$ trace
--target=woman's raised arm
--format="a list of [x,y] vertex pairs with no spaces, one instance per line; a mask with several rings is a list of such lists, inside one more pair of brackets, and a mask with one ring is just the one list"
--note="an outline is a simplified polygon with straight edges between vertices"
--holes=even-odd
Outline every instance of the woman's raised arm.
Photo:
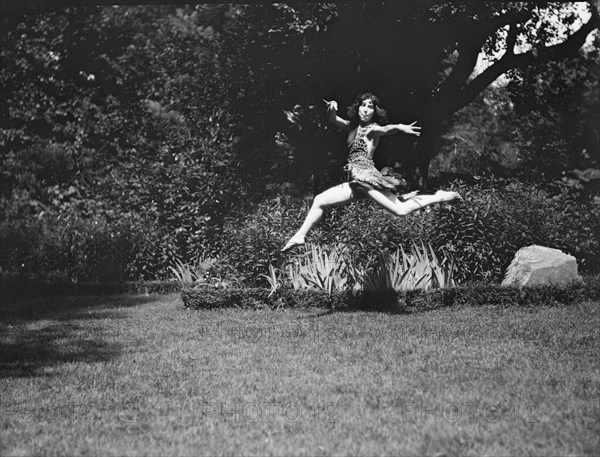
[[350,124],[350,122],[344,119],[337,116],[337,111],[338,107],[336,101],[329,101],[323,100],[327,105],[327,114],[329,121],[341,129],[347,129]]
[[366,133],[367,136],[377,136],[390,135],[401,132],[404,133],[417,136],[420,136],[421,127],[415,125],[416,121],[411,124],[407,125],[403,124],[390,124],[383,126],[375,125],[371,126],[369,130]]

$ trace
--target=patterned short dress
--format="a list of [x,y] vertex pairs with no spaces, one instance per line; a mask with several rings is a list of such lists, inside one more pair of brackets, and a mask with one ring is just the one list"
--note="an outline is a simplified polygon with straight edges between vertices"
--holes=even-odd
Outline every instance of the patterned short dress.
[[390,191],[395,192],[396,178],[382,175],[380,171],[375,167],[373,159],[369,157],[366,143],[364,139],[364,133],[360,134],[357,132],[355,138],[349,145],[348,163],[344,168],[348,176],[349,184],[353,190],[368,190],[373,189],[383,191]]

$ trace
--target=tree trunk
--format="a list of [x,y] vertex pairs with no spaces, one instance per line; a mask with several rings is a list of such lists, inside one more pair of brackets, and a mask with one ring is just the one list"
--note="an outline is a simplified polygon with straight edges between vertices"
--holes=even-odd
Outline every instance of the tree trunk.
[[405,165],[405,174],[404,178],[406,181],[408,186],[407,191],[417,190],[427,190],[427,176],[428,171],[429,163],[419,162],[412,162]]
[[439,151],[443,129],[442,121],[434,115],[428,120],[422,123],[422,134],[416,146],[414,157],[405,163],[406,174],[405,178],[408,184],[411,189],[428,190],[429,167],[431,160]]

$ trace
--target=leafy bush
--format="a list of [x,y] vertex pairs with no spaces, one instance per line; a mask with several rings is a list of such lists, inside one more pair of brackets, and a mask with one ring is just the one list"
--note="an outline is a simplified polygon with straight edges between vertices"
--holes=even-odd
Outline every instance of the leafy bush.
[[508,258],[510,260],[519,247],[518,243],[510,245],[513,240],[504,238],[507,230],[514,229],[526,235],[522,241],[529,245],[534,240],[527,240],[528,230],[526,226],[521,227],[521,221],[516,225],[511,224],[511,214],[507,221],[499,211],[498,199],[494,188],[487,192],[479,192],[463,187],[458,190],[465,200],[452,206],[445,206],[438,209],[435,214],[433,228],[435,234],[432,238],[435,249],[443,249],[450,253],[456,260],[456,277],[459,282],[477,279],[490,279],[499,276]]
[[[189,263],[198,252],[208,250],[210,238],[219,233],[224,216],[245,193],[235,150],[238,121],[230,105],[238,90],[232,87],[230,73],[236,60],[222,50],[226,43],[208,32],[204,19],[190,7],[75,7],[57,8],[2,24],[3,66],[0,72],[0,88],[12,110],[2,110],[0,134],[3,164],[0,174],[0,218],[11,223],[0,229],[11,250],[10,270],[68,280],[131,278],[146,279],[166,276],[175,257]],[[95,211],[100,204],[105,210]]]
[[236,271],[240,279],[251,285],[266,285],[266,279],[262,276],[270,264],[281,265],[286,257],[279,251],[285,242],[298,227],[297,225],[304,216],[305,204],[301,200],[290,198],[277,197],[263,202],[245,211],[239,211],[226,218],[220,239],[215,242],[225,261]]
[[62,216],[6,222],[0,226],[0,242],[3,248],[2,267],[4,271],[28,277],[61,282],[100,281],[122,281],[126,280],[155,279],[160,276],[164,277],[170,262],[174,257],[170,244],[166,243],[159,230],[152,224],[137,220],[125,219],[112,221],[101,215],[89,218],[78,217],[77,215]]
[[[263,202],[245,211],[241,211],[228,217],[223,229],[219,246],[225,260],[251,285],[266,285],[262,276],[270,264],[279,265],[286,271],[289,255],[280,253],[280,249],[300,226],[310,207],[310,201],[289,197],[278,197]],[[431,212],[420,211],[403,218],[399,218],[390,214],[368,201],[359,201],[343,207],[327,209],[322,220],[308,235],[307,241],[324,246],[344,245],[348,256],[354,264],[366,268],[373,268],[377,262],[377,256],[380,251],[390,252],[419,239],[428,240],[427,229],[432,216]]]
[[549,203],[554,217],[550,217],[551,224],[547,233],[550,244],[576,257],[580,271],[592,273],[600,272],[600,232],[600,204],[596,201],[581,201],[571,197],[568,193],[563,193],[553,196]]
[[600,208],[593,208],[592,203],[585,205],[577,204],[567,205],[532,186],[516,181],[497,182],[491,179],[469,187],[457,182],[454,187],[465,199],[451,206],[441,205],[435,210],[431,230],[432,244],[436,250],[445,250],[456,259],[456,279],[460,282],[479,280],[501,280],[502,276],[518,249],[529,245],[536,244],[560,249],[576,257],[582,272],[598,269],[598,257],[591,253],[600,251]]
[[400,291],[334,291],[330,294],[323,290],[315,290],[280,288],[273,294],[268,288],[216,288],[208,286],[184,287],[181,294],[185,309],[195,309],[231,307],[250,308],[321,308],[338,310],[351,309],[398,312],[417,312],[452,306],[474,306],[529,307],[569,305],[583,301],[600,299],[600,276],[594,276],[565,285],[550,285],[520,288],[499,286],[483,282],[477,282],[447,289]]
[[417,241],[422,240],[427,243],[430,237],[429,230],[433,210],[418,211],[404,217],[399,217],[391,214],[381,208],[370,200],[361,200],[347,206],[331,208],[326,213],[319,233],[313,234],[311,238],[322,244],[333,245],[340,243],[345,244],[348,250],[348,254],[357,265],[372,268],[377,264],[379,251],[390,254]]
[[596,168],[600,166],[598,151],[600,146],[599,140],[600,66],[600,54],[598,50],[598,36],[594,40],[594,45],[581,50],[576,56],[562,60],[546,62],[540,65],[525,67],[511,72],[513,77],[506,88],[514,107],[511,118],[507,120],[507,125],[512,125],[511,139],[516,145],[523,159],[519,171],[523,174],[530,174],[532,179],[549,181],[561,179],[564,174],[576,169]]
[[26,275],[50,280],[75,282],[83,280],[100,281],[110,281],[124,279],[122,275],[126,269],[127,243],[128,236],[120,232],[113,232],[98,221],[68,221],[53,220],[49,221],[40,221],[36,224],[30,223],[15,224],[11,226],[4,226],[2,232],[2,244],[8,247],[8,254],[4,259],[3,269],[13,272],[17,271]]
[[[3,250],[0,265],[3,271],[59,281],[101,281],[167,279],[173,275],[170,268],[175,260],[192,265],[199,252],[219,260],[213,266],[212,275],[256,286],[267,286],[268,282],[263,275],[270,264],[285,272],[297,254],[281,254],[280,248],[298,228],[306,214],[309,204],[301,199],[279,197],[227,216],[221,229],[204,227],[192,237],[168,224],[162,224],[151,214],[143,217],[73,194],[58,193],[59,209],[46,208],[39,216],[27,214],[24,204],[11,209],[11,217],[0,223],[0,240]],[[308,235],[308,241],[325,246],[345,245],[346,259],[360,271],[372,273],[379,267],[379,252],[387,256],[420,240],[431,245],[436,253],[444,252],[455,260],[454,278],[458,283],[476,280],[500,280],[517,250],[532,243],[560,249],[575,256],[581,273],[600,271],[600,207],[592,202],[575,201],[563,193],[553,197],[533,186],[516,181],[481,180],[475,185],[453,184],[466,200],[452,205],[440,204],[404,217],[392,216],[367,200],[326,211],[323,221]]]
[[[436,253],[443,252],[455,260],[454,280],[460,283],[477,280],[500,280],[518,249],[533,243],[560,249],[576,257],[581,272],[600,272],[600,257],[595,253],[600,252],[600,207],[592,202],[585,203],[574,201],[563,195],[552,196],[534,186],[515,180],[496,180],[492,178],[482,178],[471,187],[459,181],[450,185],[463,196],[464,200],[453,204],[439,204],[403,217],[393,216],[369,201],[363,200],[345,206],[328,209],[319,225],[308,234],[307,241],[324,246],[344,245],[348,259],[361,271],[372,271],[379,267],[379,252],[389,255],[420,240],[431,245]],[[308,210],[308,202],[296,199],[279,197],[261,203],[248,212],[229,217],[223,231],[224,241],[221,245],[224,260],[231,264],[249,283],[258,286],[265,286],[267,282],[261,277],[270,262],[285,271],[290,260],[289,254],[282,255],[278,250],[300,226]]]

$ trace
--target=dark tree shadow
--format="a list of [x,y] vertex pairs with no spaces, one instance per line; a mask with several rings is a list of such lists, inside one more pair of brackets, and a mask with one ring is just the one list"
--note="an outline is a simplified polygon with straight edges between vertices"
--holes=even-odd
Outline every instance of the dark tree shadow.
[[98,296],[52,297],[29,299],[14,299],[3,301],[0,307],[0,378],[15,378],[35,376],[52,376],[52,371],[47,369],[65,363],[80,362],[95,363],[106,362],[119,356],[124,349],[123,344],[108,336],[105,328],[97,320],[124,318],[128,316],[124,309],[157,300],[157,297],[119,295],[121,296]]
[[29,298],[23,297],[1,297],[0,308],[0,316],[2,321],[19,320],[37,320],[50,318],[55,319],[67,320],[71,318],[81,318],[81,315],[100,307],[104,309],[109,308],[117,309],[136,306],[158,300],[157,296],[149,296],[116,294],[114,295],[100,295],[54,296]]

